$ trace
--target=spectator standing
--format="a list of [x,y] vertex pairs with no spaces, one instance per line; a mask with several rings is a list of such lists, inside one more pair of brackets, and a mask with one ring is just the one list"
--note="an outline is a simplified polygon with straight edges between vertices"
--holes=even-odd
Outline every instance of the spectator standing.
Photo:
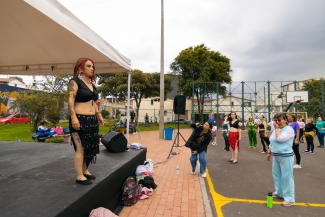
[[318,120],[316,122],[316,126],[318,130],[318,133],[317,136],[320,144],[321,145],[316,147],[323,148],[324,148],[324,144],[325,128],[325,120],[324,122],[322,117],[318,117]]
[[318,130],[316,126],[313,123],[312,119],[308,118],[307,120],[307,124],[305,126],[305,136],[307,144],[307,149],[304,151],[305,153],[314,154],[314,145],[313,141],[315,136],[316,135],[318,134]]
[[305,124],[302,119],[303,118],[299,118],[297,122],[298,123],[300,128],[299,137],[299,141],[300,143],[304,143],[303,137],[304,133]]
[[130,115],[131,121],[132,125],[133,124],[135,117],[136,116],[134,110],[132,110]]
[[230,128],[229,125],[228,119],[228,115],[225,114],[224,116],[224,120],[222,124],[222,133],[225,143],[224,151],[230,151],[229,148],[230,147],[228,138],[227,133],[228,135],[228,129]]
[[213,123],[212,124],[212,131],[211,129],[212,137],[212,145],[217,145],[217,137],[216,139],[217,129],[218,129],[215,122]]
[[260,119],[260,123],[258,125],[258,130],[257,130],[259,134],[260,138],[263,148],[263,150],[259,151],[263,154],[265,154],[270,143],[269,144],[269,140],[266,133],[266,129],[267,125],[263,115],[262,115],[258,118]]
[[301,156],[299,152],[299,139],[300,129],[299,125],[296,121],[295,115],[291,114],[288,114],[287,117],[289,125],[289,126],[293,128],[295,136],[295,138],[293,142],[292,148],[296,157],[296,164],[292,167],[298,169],[302,168],[300,164],[301,158]]
[[146,113],[144,120],[145,118],[145,128],[147,125],[147,123],[150,128],[149,118],[148,114]]
[[292,145],[294,137],[294,132],[292,128],[287,125],[287,118],[285,114],[279,113],[274,116],[274,125],[275,129],[272,133],[270,137],[270,145],[268,150],[266,160],[270,161],[272,154],[272,174],[274,182],[275,190],[273,193],[273,197],[283,198],[284,200],[281,205],[287,207],[293,206],[295,202],[295,189],[293,172],[294,154],[292,149]]
[[214,114],[210,114],[210,116],[208,120],[208,122],[214,124],[212,123],[216,123],[216,119],[214,118]]

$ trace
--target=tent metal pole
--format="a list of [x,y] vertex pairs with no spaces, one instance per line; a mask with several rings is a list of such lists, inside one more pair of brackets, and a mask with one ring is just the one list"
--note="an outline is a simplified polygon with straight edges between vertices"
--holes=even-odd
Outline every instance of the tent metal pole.
[[132,72],[128,71],[128,89],[127,104],[127,113],[126,117],[127,115],[126,133],[127,137],[126,138],[129,144],[129,130],[130,114],[130,89],[131,77],[131,73]]

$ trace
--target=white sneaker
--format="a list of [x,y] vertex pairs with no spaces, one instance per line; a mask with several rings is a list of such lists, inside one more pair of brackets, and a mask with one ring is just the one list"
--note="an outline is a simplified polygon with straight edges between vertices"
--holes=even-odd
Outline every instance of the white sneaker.
[[310,151],[309,154],[314,154],[314,152],[312,151]]
[[297,165],[296,169],[301,169],[302,168],[301,165]]
[[195,170],[194,173],[191,169],[191,174],[194,175],[195,174]]
[[204,179],[206,177],[206,173],[203,173],[202,176]]
[[293,168],[297,168],[298,165],[296,163],[293,167]]
[[287,207],[294,206],[294,202],[291,202],[283,201],[281,205]]
[[212,142],[212,145],[215,145],[215,142]]

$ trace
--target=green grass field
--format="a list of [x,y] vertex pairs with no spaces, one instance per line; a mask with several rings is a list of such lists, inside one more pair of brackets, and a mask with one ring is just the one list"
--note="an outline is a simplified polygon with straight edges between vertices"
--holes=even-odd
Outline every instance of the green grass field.
[[[19,140],[22,142],[34,142],[31,137],[31,136],[34,132],[33,127],[31,124],[21,124],[17,125],[0,125],[0,141],[14,141]],[[149,127],[144,127],[144,125],[137,126],[137,131],[143,132],[148,131],[158,131],[160,127],[156,124],[151,124],[151,126]],[[112,125],[116,122],[107,122],[106,121],[105,126],[100,126],[100,134],[106,134],[109,130],[111,125]],[[54,138],[48,139],[48,142],[62,142],[64,138],[60,137],[57,137],[59,138]],[[178,124],[164,124],[164,128],[171,127],[175,129],[176,130],[178,126],[176,125]],[[179,129],[190,128],[190,126],[185,124],[179,124]],[[63,127],[68,127],[68,122],[64,122],[59,124]]]

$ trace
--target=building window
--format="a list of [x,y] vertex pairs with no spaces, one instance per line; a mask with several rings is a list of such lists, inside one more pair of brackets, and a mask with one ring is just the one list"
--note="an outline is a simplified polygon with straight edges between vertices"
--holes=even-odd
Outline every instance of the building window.
[[151,100],[151,105],[155,104],[154,103],[154,100],[152,98]]
[[234,102],[231,102],[231,106],[234,106]]

